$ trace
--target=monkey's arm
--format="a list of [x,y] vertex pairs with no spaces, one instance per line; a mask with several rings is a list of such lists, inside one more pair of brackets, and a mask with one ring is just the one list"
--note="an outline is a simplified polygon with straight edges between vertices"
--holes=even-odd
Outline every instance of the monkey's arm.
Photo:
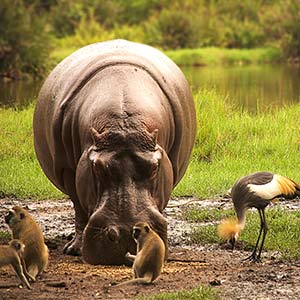
[[128,251],[125,256],[125,259],[126,257],[129,261],[134,262],[134,261],[136,257],[137,256],[130,254]]
[[25,284],[28,289],[31,289],[31,287],[28,281],[23,272],[22,264],[20,259],[18,256],[17,259],[13,261],[12,262],[11,264],[18,276],[21,281]]

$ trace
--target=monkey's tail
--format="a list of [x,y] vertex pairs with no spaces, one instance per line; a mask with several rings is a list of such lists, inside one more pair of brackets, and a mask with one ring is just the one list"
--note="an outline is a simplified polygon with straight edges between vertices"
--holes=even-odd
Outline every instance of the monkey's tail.
[[152,283],[153,279],[152,281],[153,276],[151,272],[144,274],[144,277],[137,278],[120,283],[114,286],[117,287],[123,286],[129,284],[148,284]]
[[222,220],[217,229],[218,235],[221,239],[226,240],[230,240],[230,239],[235,237],[237,233],[239,233],[241,230],[242,229],[236,218],[231,218],[223,220]]

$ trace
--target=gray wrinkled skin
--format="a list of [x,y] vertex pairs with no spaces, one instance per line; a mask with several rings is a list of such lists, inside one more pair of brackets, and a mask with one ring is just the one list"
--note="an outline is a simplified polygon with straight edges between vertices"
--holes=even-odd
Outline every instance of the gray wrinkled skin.
[[74,204],[75,214],[75,238],[65,246],[65,252],[74,255],[82,253],[86,262],[93,264],[124,264],[126,251],[135,253],[136,246],[131,236],[132,227],[138,221],[148,222],[167,244],[167,224],[162,212],[169,200],[172,189],[184,175],[194,143],[196,127],[194,102],[186,80],[178,67],[161,52],[151,47],[122,40],[93,44],[80,49],[61,62],[51,73],[45,82],[40,92],[35,111],[33,124],[34,130],[34,143],[37,157],[44,172],[54,185],[69,196]]

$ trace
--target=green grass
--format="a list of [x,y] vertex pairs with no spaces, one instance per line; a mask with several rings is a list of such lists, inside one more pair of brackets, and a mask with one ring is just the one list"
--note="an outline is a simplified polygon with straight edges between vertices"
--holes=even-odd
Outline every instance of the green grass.
[[0,108],[0,175],[0,198],[6,196],[12,196],[24,198],[28,197],[43,198],[62,198],[63,194],[60,192],[51,184],[42,171],[36,159],[33,144],[32,121],[33,112],[34,108],[31,105],[29,108],[22,110],[4,109]]
[[255,171],[270,171],[285,175],[299,182],[300,176],[298,169],[300,162],[300,130],[298,119],[300,112],[300,105],[293,105],[268,112],[253,114],[230,107],[224,100],[213,91],[202,90],[195,98],[197,111],[198,132],[191,162],[183,179],[176,188],[173,194],[177,196],[184,195],[193,195],[203,198],[212,197],[226,192],[239,177]]
[[225,49],[212,47],[210,48],[188,49],[166,51],[165,53],[177,64],[181,66],[192,66],[215,65],[222,65],[245,64],[259,64],[264,63],[277,62],[281,60],[283,56],[281,50],[276,48],[268,48],[246,49]]
[[[212,91],[203,90],[195,96],[197,110],[198,128],[196,142],[190,164],[185,176],[175,189],[173,196],[192,195],[202,198],[211,198],[226,192],[239,177],[252,172],[262,170],[268,170],[285,175],[299,182],[300,176],[297,166],[300,165],[300,130],[298,118],[300,114],[300,106],[295,105],[268,112],[253,114],[238,110],[229,106],[224,99]],[[32,124],[33,106],[22,110],[0,109],[0,177],[0,195],[14,195],[18,197],[55,198],[63,196],[47,179],[41,170],[35,156],[33,145]]]
[[[300,243],[300,233],[299,229],[300,219],[300,211],[287,211],[279,207],[266,209],[266,216],[269,229],[267,235],[264,246],[264,250],[271,251],[278,251],[283,259],[300,259],[299,247]],[[233,210],[218,210],[214,209],[209,211],[206,209],[202,211],[202,210],[189,209],[184,215],[188,221],[199,222],[215,222],[214,226],[210,224],[204,225],[202,224],[193,228],[191,235],[191,242],[199,244],[211,244],[221,242],[217,235],[217,222],[224,218],[227,218],[233,216]],[[247,213],[246,225],[239,239],[243,242],[243,246],[245,250],[252,250],[256,242],[258,236],[260,225],[260,221],[259,216],[256,210],[252,210]]]
[[208,286],[202,285],[198,287],[190,290],[184,290],[172,292],[155,294],[155,295],[138,296],[137,299],[142,300],[196,300],[216,300],[221,299],[220,295],[218,290]]
[[234,216],[234,212],[233,209],[228,210],[218,209],[200,209],[202,210],[194,209],[187,209],[183,211],[183,214],[184,218],[190,222],[208,222],[219,221],[223,219],[224,218],[226,218]]

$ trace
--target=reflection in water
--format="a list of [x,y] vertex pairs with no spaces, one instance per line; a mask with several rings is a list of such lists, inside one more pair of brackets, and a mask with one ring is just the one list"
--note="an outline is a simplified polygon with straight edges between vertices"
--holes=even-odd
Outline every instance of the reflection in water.
[[25,107],[36,100],[40,89],[42,85],[42,80],[23,80],[4,82],[0,80],[0,106],[11,107]]
[[[250,111],[255,112],[259,109],[260,111],[267,110],[271,108],[300,102],[300,67],[281,65],[249,65],[247,66],[233,66],[229,67],[219,66],[197,67],[183,67],[182,69],[191,85],[194,93],[203,88],[215,88],[218,94],[225,96],[228,102],[236,107]],[[21,81],[4,83],[0,81],[0,105],[10,106],[23,107],[34,101],[37,97],[43,81]]]
[[227,97],[227,101],[231,104],[242,109],[246,109],[252,112],[268,110],[271,108],[300,102],[300,67],[281,65],[249,65],[247,66],[242,66],[224,67],[216,66],[193,68],[182,68],[192,86],[193,93],[202,88],[215,88],[218,94]]

